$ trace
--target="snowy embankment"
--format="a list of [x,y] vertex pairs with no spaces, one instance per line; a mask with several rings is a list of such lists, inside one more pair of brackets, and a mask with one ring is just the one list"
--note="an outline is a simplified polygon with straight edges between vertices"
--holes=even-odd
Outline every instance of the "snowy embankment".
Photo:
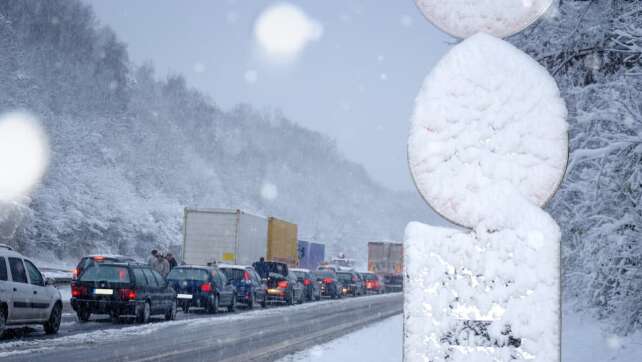
[[607,326],[585,314],[573,312],[566,310],[563,316],[562,349],[562,362],[569,362],[606,361],[613,362],[633,362],[642,360],[642,331],[625,337],[621,337],[608,332]]
[[346,361],[397,362],[402,360],[402,347],[403,325],[402,315],[400,314],[376,323],[327,343],[316,346],[310,349],[286,356],[277,362],[283,362],[324,361],[332,361],[337,362]]
[[[330,361],[339,362],[365,361],[376,362],[397,362],[402,360],[402,332],[403,322],[400,314],[324,344],[282,358],[278,362]],[[562,362],[585,362],[589,361],[630,362],[642,360],[642,333],[637,333],[627,337],[620,337],[606,332],[606,326],[586,315],[566,310],[563,318]]]

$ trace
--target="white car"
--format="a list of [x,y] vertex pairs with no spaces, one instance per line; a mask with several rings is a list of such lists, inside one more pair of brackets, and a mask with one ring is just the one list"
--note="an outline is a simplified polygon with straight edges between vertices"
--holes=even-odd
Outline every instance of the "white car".
[[63,307],[60,292],[54,285],[54,280],[50,278],[45,279],[34,263],[6,245],[0,243],[0,338],[4,335],[7,329],[28,325],[41,324],[47,334],[56,334],[60,325]]

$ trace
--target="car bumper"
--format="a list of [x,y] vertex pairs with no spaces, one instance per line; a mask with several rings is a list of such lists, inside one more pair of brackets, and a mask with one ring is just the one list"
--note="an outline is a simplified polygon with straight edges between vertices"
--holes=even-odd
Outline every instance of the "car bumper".
[[[210,304],[211,296],[207,294],[191,294],[177,293],[177,306],[182,307],[187,306],[191,306],[199,308],[208,306]],[[191,295],[191,297],[186,297],[187,295]]]
[[86,310],[94,314],[112,314],[114,313],[120,315],[136,315],[136,306],[143,303],[143,301],[121,301],[99,300],[76,298],[71,298],[70,303],[71,306],[74,311],[78,311],[82,309]]
[[267,289],[267,299],[271,301],[285,301],[287,298],[287,290],[278,288],[271,288]]

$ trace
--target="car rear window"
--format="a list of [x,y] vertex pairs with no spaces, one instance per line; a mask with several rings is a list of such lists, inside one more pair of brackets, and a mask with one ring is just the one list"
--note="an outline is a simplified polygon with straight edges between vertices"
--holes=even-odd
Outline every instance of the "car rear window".
[[321,279],[326,278],[326,277],[335,279],[336,277],[337,276],[333,273],[329,271],[318,271],[313,273],[314,277],[318,280]]
[[337,273],[337,276],[339,280],[344,281],[352,281],[352,274],[348,273]]
[[97,282],[102,281],[118,283],[129,283],[130,281],[129,272],[127,267],[113,265],[95,264],[89,266],[80,277],[79,281],[86,281]]
[[224,273],[227,278],[227,279],[235,281],[242,280],[245,272],[245,270],[238,269],[234,268],[221,268],[220,270]]
[[208,281],[208,272],[202,269],[192,268],[175,268],[168,274],[167,279],[176,280],[187,280]]

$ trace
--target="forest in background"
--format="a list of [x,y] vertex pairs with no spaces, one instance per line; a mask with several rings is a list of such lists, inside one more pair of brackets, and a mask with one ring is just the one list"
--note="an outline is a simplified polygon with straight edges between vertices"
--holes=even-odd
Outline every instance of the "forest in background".
[[27,199],[4,205],[0,218],[0,241],[8,243],[29,255],[45,260],[76,260],[81,255],[92,252],[105,252],[144,256],[153,248],[165,248],[182,243],[183,207],[238,208],[265,215],[272,215],[298,223],[300,238],[327,243],[330,254],[342,251],[365,262],[367,241],[375,240],[401,240],[406,222],[417,219],[429,221],[431,217],[418,195],[411,192],[393,192],[374,182],[362,166],[349,161],[338,151],[335,142],[322,134],[302,128],[277,111],[260,111],[245,103],[230,110],[222,110],[204,94],[188,86],[182,76],[174,75],[159,79],[151,64],[136,65],[129,61],[126,47],[108,27],[100,26],[90,7],[76,0],[24,1],[0,1],[0,111],[26,110],[36,115],[43,123],[50,138],[52,159],[42,185]]
[[565,179],[548,209],[562,229],[563,299],[579,309],[591,309],[599,318],[611,320],[617,332],[626,334],[642,327],[642,3],[636,0],[558,0],[554,8],[539,22],[509,40],[544,65],[556,79],[569,109],[570,156]]

